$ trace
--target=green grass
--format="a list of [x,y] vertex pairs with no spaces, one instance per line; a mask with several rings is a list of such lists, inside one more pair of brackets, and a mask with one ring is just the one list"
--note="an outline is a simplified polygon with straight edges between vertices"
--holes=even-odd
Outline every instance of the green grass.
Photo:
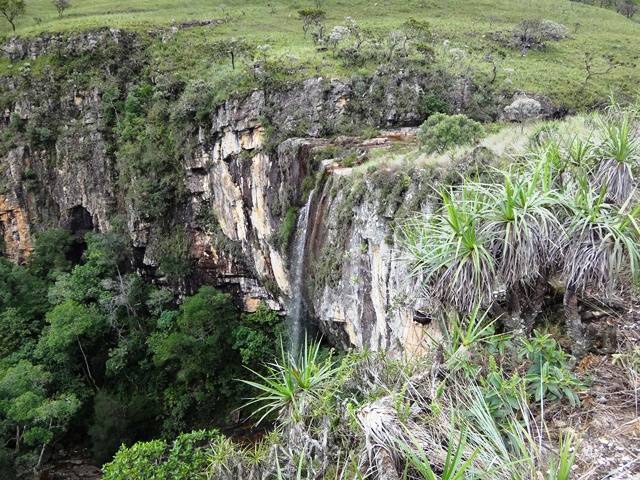
[[[476,77],[488,78],[490,66],[481,59],[496,45],[487,35],[497,30],[507,29],[525,18],[544,18],[564,23],[572,34],[570,39],[551,45],[547,51],[530,53],[523,58],[518,51],[506,51],[507,56],[501,64],[497,81],[507,90],[541,92],[569,106],[581,107],[606,97],[612,90],[630,94],[636,90],[640,75],[639,67],[620,67],[605,75],[595,76],[583,90],[585,53],[592,53],[597,58],[609,53],[621,61],[640,58],[640,24],[608,10],[565,0],[378,0],[324,0],[328,27],[343,23],[344,16],[351,16],[362,25],[378,31],[390,31],[411,17],[429,21],[433,27],[438,46],[447,38],[451,45],[467,52],[465,61],[453,63],[442,51],[438,61],[454,69],[471,70]],[[190,2],[163,0],[145,0],[133,2],[125,0],[73,0],[71,6],[60,20],[50,0],[27,0],[27,13],[17,21],[19,35],[30,36],[46,31],[75,31],[105,26],[131,29],[144,32],[185,20],[229,18],[224,25],[192,28],[181,31],[166,44],[154,39],[154,57],[161,71],[171,71],[185,78],[220,78],[227,83],[236,83],[237,74],[211,61],[211,42],[224,37],[242,37],[253,43],[271,45],[270,55],[292,65],[299,65],[299,76],[319,74],[331,77],[345,77],[354,73],[354,69],[345,69],[327,52],[318,52],[310,39],[303,36],[296,10],[313,5],[311,0],[288,1],[284,0],[248,0],[229,2],[218,0],[194,0]],[[0,35],[11,34],[7,21],[0,23]],[[375,64],[358,69],[363,73],[373,70]],[[7,69],[6,61],[0,64],[0,72]]]

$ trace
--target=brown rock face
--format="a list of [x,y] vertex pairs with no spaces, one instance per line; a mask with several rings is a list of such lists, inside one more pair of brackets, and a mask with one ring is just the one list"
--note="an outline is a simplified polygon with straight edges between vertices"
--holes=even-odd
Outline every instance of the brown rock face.
[[16,202],[12,202],[8,197],[0,194],[0,231],[4,244],[4,252],[5,256],[15,262],[20,263],[25,262],[32,250],[29,225],[28,219],[25,213]]

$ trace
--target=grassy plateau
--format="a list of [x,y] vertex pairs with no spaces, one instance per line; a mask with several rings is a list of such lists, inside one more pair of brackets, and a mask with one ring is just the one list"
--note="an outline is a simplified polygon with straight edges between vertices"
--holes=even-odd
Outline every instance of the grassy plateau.
[[[437,55],[435,61],[450,70],[482,79],[491,76],[492,65],[484,59],[488,54],[499,59],[496,82],[507,91],[539,92],[569,107],[589,107],[612,94],[633,94],[640,80],[640,69],[636,64],[640,54],[640,25],[636,19],[628,19],[614,11],[567,0],[406,0],[354,1],[324,0],[319,4],[326,13],[326,29],[345,24],[345,17],[351,17],[363,27],[383,35],[397,28],[409,18],[428,21],[434,34],[433,45]],[[213,61],[212,44],[223,38],[241,38],[254,45],[267,45],[267,56],[296,67],[299,77],[318,75],[341,78],[373,70],[377,65],[346,67],[335,59],[328,50],[319,49],[303,32],[298,10],[316,5],[310,1],[273,0],[269,1],[248,0],[233,2],[214,0],[175,1],[153,0],[130,2],[122,0],[74,0],[60,18],[49,0],[27,0],[25,14],[17,19],[17,36],[34,36],[46,32],[73,32],[102,27],[132,29],[146,35],[180,23],[195,20],[225,20],[222,24],[182,28],[167,39],[160,35],[152,36],[153,53],[158,71],[169,72],[187,79],[206,79],[211,82],[237,83],[237,73],[231,72],[230,66]],[[502,48],[492,36],[497,32],[505,32],[526,19],[545,19],[564,24],[570,36],[562,41],[549,43],[544,51],[532,50],[523,56],[519,50]],[[443,45],[465,52],[462,57],[446,55]],[[0,23],[0,35],[13,35],[7,21]],[[587,79],[585,55],[590,55],[592,75]],[[9,61],[1,60],[0,72],[10,69]],[[610,69],[610,58],[618,65]]]

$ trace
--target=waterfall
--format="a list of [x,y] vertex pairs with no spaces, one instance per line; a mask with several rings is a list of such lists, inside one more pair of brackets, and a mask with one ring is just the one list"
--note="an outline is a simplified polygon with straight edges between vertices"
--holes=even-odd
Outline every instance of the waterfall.
[[305,258],[309,218],[314,195],[314,191],[312,190],[305,205],[299,213],[293,246],[291,256],[290,271],[291,291],[291,296],[288,315],[288,328],[290,347],[290,352],[296,356],[302,344],[305,331],[304,324],[304,284]]

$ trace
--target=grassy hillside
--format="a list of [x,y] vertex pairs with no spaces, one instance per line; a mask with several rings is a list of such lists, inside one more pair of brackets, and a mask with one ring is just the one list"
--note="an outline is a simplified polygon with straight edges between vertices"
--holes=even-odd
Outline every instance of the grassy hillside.
[[[491,65],[483,59],[488,53],[505,58],[499,62],[497,83],[509,91],[522,90],[540,92],[571,107],[587,106],[613,92],[633,93],[640,79],[640,70],[635,63],[640,56],[640,23],[608,10],[565,0],[396,0],[364,1],[326,0],[320,3],[327,13],[326,28],[344,23],[344,17],[351,16],[362,26],[382,35],[394,30],[409,18],[427,20],[432,26],[438,62],[444,66],[481,79],[491,76]],[[243,38],[255,45],[270,45],[268,55],[286,64],[295,65],[301,77],[316,74],[345,77],[356,71],[370,71],[378,65],[368,65],[357,68],[343,67],[328,51],[319,51],[309,37],[305,37],[297,13],[299,9],[313,6],[314,2],[288,0],[227,2],[220,0],[196,0],[189,2],[162,0],[127,1],[123,0],[75,0],[60,19],[50,0],[28,0],[26,13],[17,22],[17,34],[25,36],[36,35],[44,31],[74,31],[105,26],[132,29],[144,32],[195,19],[227,19],[223,25],[196,27],[182,30],[168,42],[155,41],[155,51],[159,70],[177,72],[181,77],[218,79],[226,76],[228,84],[234,77],[212,62],[212,42],[227,37]],[[523,19],[547,19],[564,24],[571,35],[568,39],[550,44],[545,51],[531,51],[524,57],[519,51],[500,47],[490,34],[508,30]],[[464,58],[452,58],[440,51],[445,39],[451,47],[465,51]],[[592,76],[586,84],[585,54],[593,55]],[[607,56],[625,64],[605,73],[608,68]],[[0,22],[0,34],[11,34],[8,22]]]

